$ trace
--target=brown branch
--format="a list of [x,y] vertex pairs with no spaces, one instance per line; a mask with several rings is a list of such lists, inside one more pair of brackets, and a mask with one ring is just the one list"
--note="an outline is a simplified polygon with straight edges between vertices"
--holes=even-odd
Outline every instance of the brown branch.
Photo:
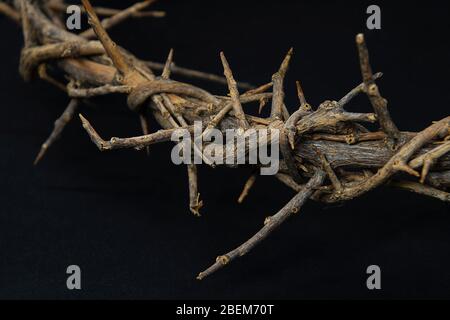
[[292,56],[293,52],[293,48],[290,48],[279,69],[272,77],[273,89],[273,93],[271,113],[271,119],[277,119],[282,120],[282,112],[284,97],[284,89],[283,91],[284,78],[288,68],[290,60]]
[[223,52],[220,52],[220,56],[223,66],[224,70],[224,74],[227,80],[228,85],[232,102],[235,117],[238,119],[241,128],[246,129],[250,126],[249,125],[246,119],[245,114],[242,108],[239,97],[240,96],[237,88],[237,84],[234,78],[231,70],[227,60]]
[[62,91],[67,92],[67,90],[66,85],[52,77],[47,73],[47,68],[45,63],[43,63],[38,66],[38,74],[39,78],[45,81],[46,81],[56,87]]
[[7,4],[2,2],[0,2],[0,12],[18,24],[22,23],[21,22],[21,14]]
[[400,181],[396,182],[390,182],[389,185],[395,187],[407,190],[408,191],[423,195],[434,198],[446,202],[450,202],[450,193],[445,192],[419,183],[408,181]]
[[[99,149],[101,151],[118,149],[127,148],[134,148],[138,150],[142,149],[146,146],[162,142],[170,141],[172,135],[178,128],[164,130],[160,130],[155,133],[147,135],[135,137],[125,138],[118,138],[114,137],[107,141],[102,139],[91,125],[87,119],[86,119],[80,114],[79,116],[82,122],[83,127],[87,132],[94,143]],[[185,128],[191,133],[193,133],[194,127],[190,126]]]
[[369,54],[365,42],[363,33],[356,36],[356,41],[359,55],[361,72],[365,87],[364,90],[368,96],[371,103],[374,109],[381,127],[382,131],[384,131],[395,144],[399,137],[399,131],[390,116],[387,106],[387,102],[380,94],[378,87],[375,82],[375,79],[373,75],[369,60]]
[[296,81],[297,94],[300,104],[300,106],[305,105],[307,104],[305,96],[303,90],[301,86],[300,81]]
[[[347,122],[375,122],[377,118],[375,114],[369,113],[353,113],[344,111],[342,107],[335,101],[324,101],[316,111],[307,114],[296,123],[296,134],[304,134],[309,132],[313,132],[327,128],[332,128],[340,123]],[[302,115],[301,110],[298,115]]]
[[[200,194],[198,191],[198,172],[196,164],[187,164],[188,181],[189,191],[189,207],[191,212],[196,216],[200,216],[200,210],[203,206],[203,201],[200,200]],[[163,93],[161,96],[166,106],[168,111],[176,118],[179,124],[183,127],[187,127],[189,125],[181,114],[175,111],[175,108],[167,94]],[[173,58],[173,49],[170,49],[161,77],[166,80],[170,77]],[[210,159],[203,155],[203,154],[195,143],[193,147],[194,152],[198,155],[207,163],[213,163]],[[180,126],[174,123],[173,127],[178,127]]]
[[[202,134],[202,138],[208,135],[209,131],[217,126],[223,119],[233,108],[233,103],[227,103],[209,122]],[[267,90],[270,86],[266,84],[257,88],[249,90],[239,97],[241,99],[240,103],[244,103],[248,101],[252,101],[256,95],[259,99],[258,93],[259,94]]]
[[335,191],[339,193],[343,188],[341,183],[330,164],[326,158],[324,154],[319,151],[316,153],[318,153],[320,160],[322,163],[322,167],[323,169],[327,174],[335,190]]
[[60,4],[62,5],[64,0],[43,0],[47,2],[45,6],[42,7],[42,9],[45,13],[51,20],[54,24],[62,28],[66,27],[63,21],[63,15],[66,11],[66,9],[64,13],[56,11],[51,8],[51,2]]
[[[342,105],[342,107],[348,103],[355,97],[361,93],[365,92],[366,85],[364,82],[354,88],[342,98],[338,102],[341,107]],[[383,73],[379,72],[374,75],[373,76],[373,80],[376,80],[382,77]]]
[[198,191],[198,179],[197,166],[194,164],[189,164],[191,165],[187,165],[188,178],[189,184],[189,206],[192,213],[197,216],[201,216],[199,211],[203,206],[203,201],[200,200],[200,195]]
[[114,43],[106,32],[98,18],[92,6],[88,0],[82,0],[83,5],[87,13],[89,18],[89,22],[98,38],[104,46],[106,52],[113,62],[114,66],[125,76],[127,76],[132,72],[132,68],[125,59],[115,43]]
[[308,199],[312,194],[315,188],[319,187],[322,183],[325,176],[325,172],[318,170],[315,174],[300,192],[295,196],[279,211],[271,217],[267,218],[262,229],[260,230],[252,237],[244,243],[235,249],[221,256],[217,257],[216,262],[204,271],[198,274],[197,279],[201,280],[217,271],[237,258],[241,257],[247,253],[274,231],[277,228],[288,218],[292,215],[299,212],[300,208]]
[[144,102],[151,96],[161,93],[170,93],[192,97],[196,98],[207,103],[215,105],[219,105],[219,100],[208,92],[192,85],[171,80],[166,80],[163,79],[159,80],[154,80],[150,82],[145,82],[134,89],[128,97],[128,105],[132,110],[136,110],[143,105]]
[[[136,3],[126,9],[119,11],[110,17],[102,20],[101,23],[102,26],[105,30],[119,24],[125,20],[136,15],[136,13],[143,9],[144,9],[156,1],[157,0],[146,0],[141,2]],[[83,32],[79,35],[88,39],[93,38],[97,32],[94,27]],[[96,11],[91,5],[88,11],[85,5],[85,9],[90,18],[92,13],[97,14],[98,10]],[[83,3],[84,6],[84,0]]]
[[280,133],[280,149],[288,169],[292,177],[296,182],[300,182],[302,180],[297,167],[295,156],[293,151],[295,147],[295,138],[297,130],[296,126],[298,121],[303,117],[309,114],[312,108],[307,104],[299,81],[297,81],[297,91],[300,102],[300,106],[299,109],[286,119],[286,121]]
[[291,189],[298,193],[299,192],[303,189],[301,185],[300,185],[296,182],[294,180],[290,175],[282,173],[277,173],[275,176],[278,180]]
[[299,120],[305,116],[311,113],[312,109],[310,105],[306,101],[304,94],[299,81],[296,81],[298,98],[299,96],[300,105],[299,109],[292,114],[287,120],[285,124],[285,129],[289,143],[292,150],[295,146],[295,139],[297,131],[296,126]]
[[51,60],[71,58],[103,54],[104,50],[102,45],[99,41],[94,41],[83,43],[76,41],[69,41],[67,42],[62,42],[54,44],[49,44],[36,47],[24,48],[21,53],[20,69],[19,69],[21,74],[26,81],[30,80],[34,69],[44,62]]
[[409,164],[410,167],[414,169],[418,167],[422,166],[422,169],[420,182],[423,184],[425,181],[430,169],[435,163],[441,157],[450,152],[450,141],[448,141],[426,153],[412,160]]
[[255,182],[257,177],[257,173],[255,172],[253,173],[252,173],[250,177],[249,177],[244,185],[244,187],[239,196],[237,201],[239,204],[243,203],[243,202],[248,195]]
[[[194,78],[214,82],[222,84],[227,85],[227,81],[226,78],[216,75],[183,67],[178,66],[172,62],[171,69],[172,73],[191,78]],[[151,68],[155,70],[162,71],[166,64],[149,61],[144,62]],[[244,89],[251,89],[255,87],[252,84],[245,82],[237,82],[237,87]]]
[[19,0],[20,6],[20,13],[22,25],[22,29],[24,38],[24,48],[26,49],[32,47],[36,44],[35,33],[29,20],[28,8],[28,4],[27,0]]
[[[147,110],[143,110],[139,115],[139,121],[143,135],[147,135],[150,134],[149,124],[147,120],[146,112],[145,111]],[[147,146],[145,148],[147,156],[151,155],[150,154],[150,148],[151,147]]]
[[170,75],[172,71],[171,69],[173,62],[173,49],[170,49],[168,56],[165,63],[164,67],[162,71],[161,77],[164,79],[169,79]]

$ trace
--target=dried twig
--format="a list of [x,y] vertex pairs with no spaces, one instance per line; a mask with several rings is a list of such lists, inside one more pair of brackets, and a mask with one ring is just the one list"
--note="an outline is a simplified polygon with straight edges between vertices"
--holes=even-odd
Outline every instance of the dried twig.
[[238,120],[241,128],[246,129],[250,126],[247,121],[239,98],[239,94],[236,81],[235,81],[227,60],[223,52],[221,52],[220,55],[221,59],[224,69],[224,74],[227,80],[235,116]]
[[255,171],[254,174],[253,172],[249,178],[248,178],[240,195],[237,202],[239,203],[243,203],[243,202],[248,195],[250,190],[253,186],[255,182],[257,177],[257,173]]
[[293,47],[288,52],[281,65],[278,71],[272,77],[273,89],[273,93],[271,115],[271,119],[282,119],[282,112],[284,96],[283,83],[284,85],[284,78],[288,68],[290,60],[292,56],[293,52]]
[[279,211],[274,215],[267,218],[264,222],[264,227],[248,240],[237,248],[223,255],[219,256],[214,264],[204,271],[198,274],[197,279],[201,280],[225,266],[235,259],[244,255],[269,235],[273,231],[277,228],[288,218],[292,215],[299,212],[301,207],[313,193],[315,188],[319,187],[322,183],[325,176],[325,172],[318,170],[315,174],[299,193],[295,196]]
[[375,82],[375,78],[373,75],[369,60],[369,56],[363,34],[358,34],[356,37],[356,41],[359,54],[361,71],[364,83],[364,90],[368,96],[377,116],[378,120],[383,131],[386,132],[390,139],[395,143],[399,137],[399,131],[390,116],[387,106],[387,102],[380,94],[378,87]]
[[34,164],[35,165],[41,160],[50,146],[58,139],[62,132],[64,128],[72,119],[75,112],[79,105],[79,99],[72,99],[60,117],[56,120],[54,124],[54,128],[50,135],[47,139],[42,145],[40,151],[35,159]]
[[[136,3],[124,10],[119,11],[110,17],[102,20],[101,23],[104,29],[108,29],[114,26],[119,24],[130,17],[136,16],[136,15],[140,10],[144,9],[156,1],[157,0],[147,0],[140,2]],[[80,35],[85,38],[89,39],[95,37],[96,31],[92,28],[81,33]],[[96,10],[92,7],[86,9],[86,5],[83,1],[83,5],[84,5],[89,16],[91,17],[92,12],[98,14],[98,9]]]
[[420,182],[423,184],[425,181],[427,176],[430,169],[435,163],[441,157],[450,152],[450,141],[448,141],[426,153],[412,160],[408,165],[412,168],[416,168],[422,166],[422,169]]
[[408,181],[401,181],[397,182],[393,181],[395,182],[390,182],[389,185],[392,186],[399,188],[404,189],[408,191],[427,196],[432,197],[445,202],[450,202],[450,193],[439,190],[429,186],[423,185],[424,184]]
[[0,2],[0,13],[8,17],[17,23],[20,24],[21,20],[21,16],[17,11],[7,4],[2,2]]
[[335,191],[339,193],[342,189],[343,188],[341,183],[339,179],[332,168],[330,164],[326,158],[325,155],[318,151],[319,156],[321,163],[322,161],[322,166],[324,170],[327,174],[335,190]]

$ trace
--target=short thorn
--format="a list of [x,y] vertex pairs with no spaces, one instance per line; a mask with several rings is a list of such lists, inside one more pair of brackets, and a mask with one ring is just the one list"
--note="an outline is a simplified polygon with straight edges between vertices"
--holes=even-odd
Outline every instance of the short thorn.
[[48,148],[46,144],[43,144],[41,147],[41,148],[34,161],[33,164],[34,165],[36,166],[42,159],[46,152]]
[[84,115],[79,114],[83,127],[87,132],[89,135],[91,139],[101,151],[105,150],[105,141],[102,139],[91,125],[87,119],[82,116]]
[[398,163],[400,164],[395,164],[393,167],[394,169],[402,171],[407,173],[411,175],[416,177],[420,177],[421,176],[417,171],[413,169],[409,166],[408,165],[403,163]]

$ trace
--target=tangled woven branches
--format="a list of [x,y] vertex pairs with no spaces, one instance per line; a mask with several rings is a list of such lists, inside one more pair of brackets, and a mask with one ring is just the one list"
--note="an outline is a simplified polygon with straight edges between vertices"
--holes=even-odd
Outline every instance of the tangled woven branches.
[[[35,163],[41,160],[46,151],[59,136],[68,122],[73,119],[80,105],[93,97],[115,93],[126,94],[129,109],[138,114],[144,134],[136,137],[103,139],[84,116],[79,115],[83,126],[96,146],[102,151],[126,148],[145,149],[152,144],[169,141],[174,131],[181,128],[192,133],[195,120],[204,123],[202,136],[206,136],[214,127],[223,131],[229,129],[280,130],[280,147],[282,158],[277,178],[297,193],[278,213],[265,219],[263,227],[247,241],[230,252],[219,256],[211,266],[196,277],[202,279],[248,252],[291,216],[299,212],[303,204],[309,199],[325,203],[334,203],[350,200],[383,185],[388,185],[449,202],[450,170],[450,116],[435,122],[421,132],[401,132],[390,117],[386,100],[382,97],[376,82],[383,74],[372,72],[364,36],[359,33],[356,38],[362,81],[339,101],[325,101],[316,108],[308,104],[299,81],[297,85],[299,105],[291,115],[284,103],[284,79],[294,50],[289,51],[269,83],[252,89],[248,83],[237,83],[224,53],[219,54],[224,70],[225,78],[175,66],[171,49],[164,64],[140,60],[112,40],[106,30],[128,18],[149,16],[160,17],[165,13],[156,11],[144,11],[154,0],[141,1],[122,11],[108,8],[92,7],[89,0],[82,0],[91,28],[79,34],[70,33],[65,29],[61,14],[66,7],[62,0],[17,0],[0,2],[0,11],[22,26],[24,41],[20,62],[20,73],[26,81],[36,77],[49,82],[67,93],[71,101],[56,121],[52,132],[42,146]],[[177,73],[228,84],[229,96],[218,96],[190,84],[173,80],[170,76]],[[197,216],[203,204],[198,193],[196,164],[187,164],[189,184],[189,209]],[[373,108],[374,113],[353,113],[345,110],[346,104],[358,94],[366,94]],[[270,102],[271,112],[268,118],[252,116],[245,112],[245,104],[257,101],[262,107]],[[149,132],[146,116],[149,111],[163,129],[153,133]],[[238,201],[242,202],[256,180],[256,172],[248,180]],[[379,123],[379,131],[369,131],[363,123]],[[202,155],[203,160],[213,168],[216,164]],[[54,76],[57,72],[64,74],[63,81]],[[276,143],[268,138],[267,144]],[[102,21],[99,15],[107,16]]]

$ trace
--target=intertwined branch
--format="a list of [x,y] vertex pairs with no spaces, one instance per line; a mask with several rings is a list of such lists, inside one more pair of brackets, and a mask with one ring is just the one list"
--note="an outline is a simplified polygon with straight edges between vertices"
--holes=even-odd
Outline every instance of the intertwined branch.
[[[280,147],[283,158],[277,178],[297,193],[277,214],[265,219],[263,228],[239,247],[218,257],[213,265],[198,275],[198,279],[202,279],[249,251],[292,215],[297,213],[308,199],[328,203],[350,200],[382,185],[391,186],[450,202],[450,194],[446,192],[450,185],[450,117],[437,121],[421,132],[415,133],[399,131],[389,114],[386,100],[382,97],[375,81],[381,77],[381,72],[373,75],[363,34],[356,35],[356,39],[363,82],[338,101],[325,101],[314,109],[307,101],[299,82],[297,86],[300,105],[291,115],[284,103],[284,79],[294,52],[291,48],[268,84],[250,89],[248,84],[237,82],[224,53],[220,53],[225,78],[177,67],[173,62],[174,53],[171,49],[164,64],[140,60],[113,42],[105,30],[127,19],[146,16],[160,17],[165,14],[157,11],[143,12],[154,0],[140,2],[125,10],[92,7],[89,0],[81,0],[92,28],[78,35],[66,31],[60,14],[67,6],[60,0],[17,0],[0,2],[0,11],[22,26],[25,42],[20,61],[20,72],[26,81],[37,76],[67,92],[70,101],[38,155],[36,164],[73,117],[76,111],[92,97],[119,92],[128,96],[128,107],[138,114],[144,134],[136,137],[103,139],[80,113],[82,124],[92,140],[101,151],[124,148],[145,149],[151,144],[169,141],[174,131],[182,127],[193,134],[195,120],[204,123],[202,137],[207,136],[211,128],[230,129],[280,130]],[[228,84],[229,96],[214,95],[198,87],[171,79],[171,75],[176,73]],[[199,197],[196,164],[189,164],[187,168],[189,184],[189,208],[197,216],[203,204]],[[375,113],[355,113],[346,111],[344,107],[352,98],[365,92],[373,107]],[[259,101],[261,108],[271,100],[270,118],[246,115],[245,104]],[[163,129],[150,134],[146,119],[147,111],[151,112]],[[256,182],[256,169],[247,182],[238,201],[242,202]],[[378,122],[381,131],[371,132],[362,124]],[[217,165],[194,147],[194,151],[211,167]],[[55,69],[64,74],[64,81],[53,76]],[[97,15],[107,16],[102,22]],[[275,143],[270,137],[265,143]],[[161,76],[156,75],[154,71],[161,71]],[[238,89],[248,89],[241,94]]]

